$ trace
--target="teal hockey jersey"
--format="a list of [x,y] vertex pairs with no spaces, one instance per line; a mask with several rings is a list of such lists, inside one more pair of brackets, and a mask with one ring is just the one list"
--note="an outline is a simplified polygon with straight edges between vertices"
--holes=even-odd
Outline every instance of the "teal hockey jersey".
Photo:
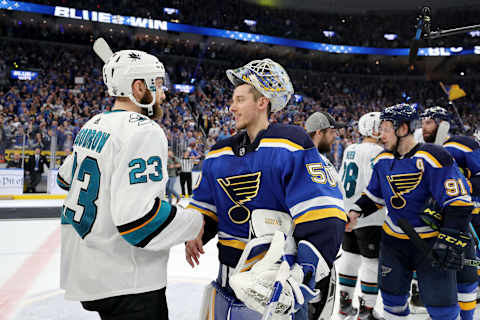
[[[391,151],[384,151],[377,156],[374,162],[374,167],[372,177],[365,191],[365,195],[356,202],[367,214],[376,210],[376,206],[386,206],[389,212],[382,227],[385,233],[393,237],[404,239],[409,239],[397,224],[398,218],[402,217],[408,220],[422,238],[435,237],[438,233],[424,223],[419,216],[427,200],[432,198],[437,202],[444,212],[444,222],[442,226],[464,231],[470,220],[472,208],[471,197],[467,182],[449,153],[442,147],[431,144],[418,144],[402,158],[395,157]],[[373,201],[376,205],[369,205],[368,201]]]
[[314,244],[322,254],[327,263],[332,264],[343,239],[343,234],[346,221],[342,195],[331,168],[327,168],[326,163],[318,152],[309,136],[300,127],[280,124],[271,124],[267,129],[260,132],[254,141],[250,142],[245,131],[216,144],[208,154],[203,165],[201,178],[194,188],[194,194],[189,206],[205,215],[206,229],[215,224],[215,230],[218,234],[219,259],[222,264],[235,267],[250,236],[249,231],[251,212],[255,209],[269,209],[289,213],[295,225],[294,236],[295,240],[307,240]]

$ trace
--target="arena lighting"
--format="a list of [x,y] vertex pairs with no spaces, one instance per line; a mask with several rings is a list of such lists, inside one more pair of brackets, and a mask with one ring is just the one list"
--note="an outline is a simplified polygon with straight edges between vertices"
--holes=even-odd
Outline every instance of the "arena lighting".
[[384,34],[384,38],[387,40],[392,41],[398,38],[398,35],[396,34]]
[[258,23],[254,20],[244,19],[244,23],[248,26],[254,26]]
[[25,80],[33,80],[37,78],[38,76],[38,72],[31,71],[25,70],[11,70],[10,75],[12,79]]
[[468,34],[472,37],[480,37],[480,30],[476,30],[474,31],[470,31]]
[[175,90],[181,92],[185,93],[189,93],[193,92],[195,87],[193,85],[183,84],[174,84],[173,86]]
[[330,38],[334,37],[336,33],[334,31],[324,30],[323,33],[324,36],[328,38]]
[[179,10],[174,8],[165,8],[167,7],[163,8],[163,12],[166,14],[170,15],[174,14],[178,14],[179,12]]
[[[131,16],[122,16],[100,11],[84,10],[59,6],[50,6],[24,2],[7,0],[0,0],[0,9],[28,12],[53,16],[72,19],[121,25],[150,29],[154,30],[171,31],[182,33],[190,33],[213,37],[224,38],[249,42],[254,42],[285,46],[330,53],[349,54],[379,55],[390,56],[409,56],[409,48],[380,48],[340,45],[298,40],[244,32],[195,26],[158,20],[154,19]],[[480,54],[480,46],[476,46],[472,48],[453,47],[419,48],[418,53],[419,56],[443,56]]]

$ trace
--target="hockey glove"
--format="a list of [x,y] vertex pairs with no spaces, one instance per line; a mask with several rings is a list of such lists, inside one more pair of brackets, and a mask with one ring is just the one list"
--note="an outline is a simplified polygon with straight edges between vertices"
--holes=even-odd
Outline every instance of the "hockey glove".
[[282,289],[277,303],[273,312],[273,319],[290,319],[295,310],[295,305],[302,305],[304,302],[303,296],[298,284],[302,282],[303,274],[301,268],[295,267],[291,269],[286,261],[279,263],[284,251],[285,241],[283,233],[276,231],[269,249],[263,258],[254,265],[249,271],[239,272],[231,276],[229,283],[238,299],[240,300],[249,308],[263,314],[271,299],[275,282],[279,281]]
[[466,247],[470,244],[470,240],[469,236],[457,230],[448,228],[441,228],[432,249],[434,260],[432,264],[433,267],[439,267],[443,269],[460,270],[463,268],[465,255],[464,252]]
[[443,217],[440,211],[439,211],[434,208],[426,208],[420,215],[421,220],[427,225],[431,227],[432,229],[437,231],[441,228],[442,224]]

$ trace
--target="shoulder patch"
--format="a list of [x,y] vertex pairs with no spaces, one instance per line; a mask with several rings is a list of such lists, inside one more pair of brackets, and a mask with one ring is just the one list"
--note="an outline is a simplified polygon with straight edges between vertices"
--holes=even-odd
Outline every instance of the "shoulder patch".
[[452,157],[449,152],[442,147],[434,144],[428,143],[424,143],[414,155],[414,157],[418,157],[427,161],[432,167],[439,168],[453,165],[454,161]]
[[302,127],[293,125],[277,124],[271,124],[267,131],[265,133],[262,140],[272,141],[277,140],[285,142],[286,139],[289,143],[289,144],[294,145],[300,149],[309,149],[314,147],[313,141],[310,137]]
[[471,152],[475,150],[480,149],[480,145],[476,140],[471,137],[465,136],[453,136],[445,142],[443,146],[445,147],[449,147],[458,149],[465,152]]

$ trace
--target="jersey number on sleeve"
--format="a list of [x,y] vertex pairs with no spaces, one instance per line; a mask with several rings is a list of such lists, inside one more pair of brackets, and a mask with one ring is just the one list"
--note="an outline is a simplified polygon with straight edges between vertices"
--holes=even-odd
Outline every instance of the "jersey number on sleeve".
[[355,162],[349,162],[347,166],[346,162],[344,165],[344,173],[342,179],[344,183],[344,186],[345,194],[347,198],[351,198],[355,193],[356,186],[358,175],[358,167]]
[[[160,156],[152,156],[146,161],[141,158],[134,159],[129,162],[129,167],[133,168],[129,174],[130,184],[147,183],[147,176],[152,181],[161,181],[163,177],[161,164],[162,164]],[[144,174],[147,169],[147,167],[152,165],[154,166],[155,173]]]
[[100,172],[96,159],[90,157],[86,157],[79,166],[78,175],[77,172],[77,152],[74,156],[74,161],[72,169],[72,184],[85,182],[86,176],[88,176],[88,184],[86,188],[87,189],[81,188],[78,197],[77,204],[83,208],[83,212],[80,214],[76,214],[76,211],[70,208],[66,207],[64,213],[68,221],[75,229],[82,239],[91,231],[91,230],[97,214],[97,207],[95,203],[98,197],[100,182]]

